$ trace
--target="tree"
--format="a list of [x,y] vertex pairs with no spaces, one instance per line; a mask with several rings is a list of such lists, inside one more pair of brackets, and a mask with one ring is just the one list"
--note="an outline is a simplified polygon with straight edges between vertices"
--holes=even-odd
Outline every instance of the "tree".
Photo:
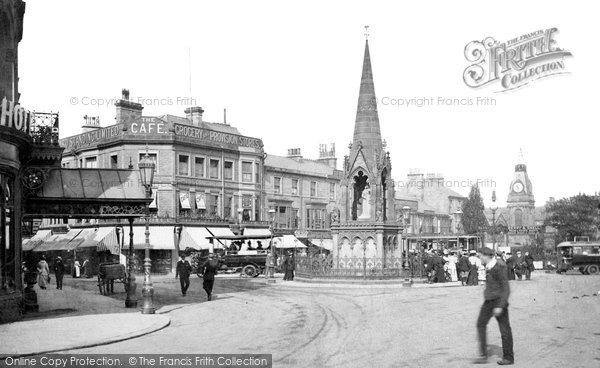
[[466,234],[477,234],[486,229],[488,225],[487,220],[484,214],[484,205],[478,186],[476,185],[472,187],[467,199],[462,206],[462,222],[463,228]]
[[576,236],[588,236],[592,237],[596,234],[599,224],[598,211],[600,202],[597,196],[589,196],[584,194],[580,194],[569,198],[563,198],[548,205],[546,209],[548,214],[544,224],[554,227],[557,231],[560,240],[571,240]]

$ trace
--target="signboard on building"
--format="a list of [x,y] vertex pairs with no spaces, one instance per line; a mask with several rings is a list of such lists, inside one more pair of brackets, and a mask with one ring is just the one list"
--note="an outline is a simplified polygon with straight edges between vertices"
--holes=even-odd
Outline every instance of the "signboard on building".
[[175,135],[194,139],[199,141],[226,144],[241,147],[247,147],[259,149],[262,148],[262,143],[260,139],[253,138],[227,133],[210,130],[188,125],[174,124]]
[[30,134],[30,130],[32,114],[30,111],[25,109],[18,104],[15,105],[13,101],[9,101],[6,97],[4,97],[1,104],[0,111],[0,126],[2,126],[16,130],[26,134]]
[[93,144],[98,143],[104,140],[117,137],[122,133],[123,123],[115,125],[90,131],[85,133],[70,137],[59,140],[60,146],[65,148],[66,151],[72,150],[87,146]]

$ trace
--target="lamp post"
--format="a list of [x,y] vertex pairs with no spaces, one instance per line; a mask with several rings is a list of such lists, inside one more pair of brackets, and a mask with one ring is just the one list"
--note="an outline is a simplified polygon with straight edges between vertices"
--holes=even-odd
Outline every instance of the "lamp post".
[[270,208],[268,211],[269,215],[271,218],[270,233],[271,231],[270,248],[270,261],[268,267],[269,265],[269,278],[268,282],[275,282],[274,274],[275,262],[275,254],[273,241],[274,233],[274,226],[275,212],[276,212],[274,208]]
[[495,215],[496,211],[498,208],[496,200],[496,195],[495,190],[493,190],[492,197],[492,204],[491,209],[493,218],[492,221],[492,238],[493,248],[495,252],[496,250],[495,228],[496,227],[495,222]]
[[457,249],[460,248],[460,231],[459,216],[462,215],[463,212],[459,209],[458,209],[453,213],[455,220],[454,225],[457,238]]
[[[149,235],[150,237],[149,222],[149,206],[147,203],[145,210],[145,250],[144,269],[145,275],[142,290],[143,305],[142,306],[142,314],[155,314],[155,308],[153,304],[153,296],[154,292],[150,274],[151,269],[150,248]],[[146,197],[149,199],[152,195],[152,185],[155,168],[155,164],[153,160],[151,160],[146,149],[146,153],[145,155],[138,165],[142,184],[146,191]]]

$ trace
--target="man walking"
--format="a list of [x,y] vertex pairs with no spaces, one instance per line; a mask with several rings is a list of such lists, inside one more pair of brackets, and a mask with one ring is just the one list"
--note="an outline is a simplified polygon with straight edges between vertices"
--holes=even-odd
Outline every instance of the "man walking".
[[526,280],[531,280],[531,274],[534,270],[534,259],[532,255],[527,251],[526,250],[524,258],[525,262],[525,272]]
[[176,267],[176,273],[175,278],[179,277],[182,296],[186,296],[186,293],[190,285],[190,274],[192,269],[190,263],[183,257],[179,255],[179,260]]
[[65,266],[60,256],[57,256],[55,260],[54,267],[55,276],[56,280],[56,288],[60,290],[62,289],[64,273],[65,271]]
[[212,292],[214,284],[215,276],[217,273],[219,262],[216,258],[214,253],[210,253],[207,261],[201,266],[200,271],[203,276],[203,288],[206,292],[208,301],[212,301]]
[[512,331],[510,326],[508,310],[508,298],[510,293],[506,265],[503,261],[495,258],[493,250],[485,247],[480,250],[481,259],[486,268],[486,286],[484,292],[484,303],[481,308],[477,324],[480,352],[480,357],[474,363],[479,364],[483,364],[487,363],[487,325],[492,316],[496,318],[499,325],[501,336],[503,352],[503,356],[501,360],[497,362],[500,365],[510,365],[514,364],[514,357]]
[[507,272],[508,280],[515,280],[515,271],[516,257],[510,252],[508,252],[507,255],[506,263],[507,267]]
[[521,281],[526,268],[526,263],[525,259],[522,255],[521,251],[517,251],[517,255],[514,268],[515,269],[515,273],[519,281]]

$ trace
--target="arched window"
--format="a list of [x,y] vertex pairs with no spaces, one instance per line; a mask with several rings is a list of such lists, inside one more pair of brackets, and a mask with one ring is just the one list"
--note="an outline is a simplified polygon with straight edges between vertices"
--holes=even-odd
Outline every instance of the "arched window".
[[516,209],[514,212],[514,223],[516,227],[520,227],[523,226],[523,211],[520,209]]

